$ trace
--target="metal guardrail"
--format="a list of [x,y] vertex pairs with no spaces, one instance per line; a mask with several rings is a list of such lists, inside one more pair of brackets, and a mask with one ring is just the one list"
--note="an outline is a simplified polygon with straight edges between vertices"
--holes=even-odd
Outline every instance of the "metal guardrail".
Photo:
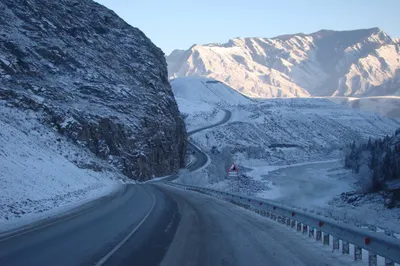
[[394,235],[389,232],[377,232],[375,227],[363,228],[343,223],[323,216],[318,213],[312,213],[304,210],[291,207],[268,200],[253,197],[249,197],[202,187],[172,183],[167,184],[187,190],[195,191],[213,196],[254,211],[261,215],[296,229],[304,234],[308,234],[309,237],[321,242],[325,245],[330,245],[330,235],[333,239],[333,251],[339,251],[341,246],[342,254],[350,254],[350,244],[354,245],[354,260],[362,260],[362,250],[368,250],[368,266],[377,266],[377,255],[384,257],[386,266],[394,266],[395,262],[400,264],[400,241],[392,236]]

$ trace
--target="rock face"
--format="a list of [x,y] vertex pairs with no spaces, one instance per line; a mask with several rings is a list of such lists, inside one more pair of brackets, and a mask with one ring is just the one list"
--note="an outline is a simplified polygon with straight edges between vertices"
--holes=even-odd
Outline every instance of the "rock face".
[[320,96],[354,96],[358,97],[367,96],[400,95],[400,44],[397,39],[393,39],[378,28],[361,30],[347,31],[335,31],[323,30],[310,34],[299,34],[279,36],[274,38],[235,38],[224,44],[195,45],[186,51],[174,51],[167,59],[170,78],[185,76],[204,76],[216,79],[223,82],[246,95],[254,97],[295,97]]
[[164,54],[138,29],[131,27],[111,11],[91,0],[67,1],[35,0],[2,0],[0,4],[0,100],[7,101],[9,106],[33,110],[42,114],[42,122],[72,139],[75,143],[89,148],[92,152],[116,166],[126,175],[135,179],[145,180],[154,175],[158,176],[172,173],[185,164],[187,141],[186,130],[175,101],[168,81],[167,70]]

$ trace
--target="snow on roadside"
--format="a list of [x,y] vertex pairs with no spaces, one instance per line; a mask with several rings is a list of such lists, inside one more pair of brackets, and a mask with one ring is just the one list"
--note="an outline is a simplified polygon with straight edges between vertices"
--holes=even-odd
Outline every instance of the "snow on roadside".
[[[80,189],[63,195],[59,195],[53,198],[48,198],[37,201],[26,201],[22,200],[11,205],[11,208],[2,212],[3,209],[0,205],[0,234],[12,230],[28,225],[34,222],[39,221],[62,214],[79,207],[82,205],[102,197],[110,195],[117,192],[122,189],[122,184],[115,183],[111,185],[108,185],[87,187],[84,189]],[[18,212],[19,209],[20,214],[12,217],[14,219],[3,219],[3,217],[10,217],[9,213]]]
[[[32,222],[54,213],[75,207],[80,204],[114,192],[120,188],[125,179],[122,175],[98,159],[85,149],[75,145],[56,132],[44,126],[38,122],[39,116],[31,111],[21,111],[0,104],[0,231],[7,230],[23,224]],[[80,168],[76,165],[85,165],[87,169]]]
[[[345,220],[353,224],[371,224],[379,227],[377,228],[388,229],[396,233],[397,236],[400,231],[400,209],[398,208],[388,209],[385,205],[384,198],[379,192],[374,194],[360,195],[359,199],[354,198],[349,201],[343,199],[341,195],[332,199],[322,211],[329,216],[333,217],[337,217],[341,220]],[[400,237],[396,238],[400,239]]]

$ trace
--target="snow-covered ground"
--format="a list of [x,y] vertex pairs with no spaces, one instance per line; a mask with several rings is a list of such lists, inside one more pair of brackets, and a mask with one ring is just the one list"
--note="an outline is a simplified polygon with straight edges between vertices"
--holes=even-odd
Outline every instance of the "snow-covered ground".
[[253,103],[254,101],[244,96],[222,83],[216,80],[200,77],[184,77],[171,80],[172,89],[180,111],[184,117],[186,126],[188,131],[210,125],[218,122],[224,117],[225,113],[223,109],[229,108],[235,106]]
[[382,137],[388,134],[393,134],[400,125],[400,120],[387,118],[375,113],[365,112],[336,104],[326,99],[300,98],[292,99],[274,99],[261,101],[257,103],[237,106],[231,108],[233,116],[229,123],[219,127],[198,133],[192,136],[192,140],[206,152],[210,152],[214,146],[218,149],[228,146],[236,155],[241,154],[241,158],[267,160],[269,165],[282,165],[339,158],[342,147],[356,139],[364,139]]
[[[210,155],[227,147],[234,155],[233,157],[243,175],[239,178],[226,178],[215,175],[215,166],[212,161],[209,168],[202,172],[182,174],[179,182],[197,185],[275,200],[287,204],[311,209],[344,219],[380,225],[400,232],[400,211],[386,210],[382,202],[365,202],[359,206],[345,204],[340,198],[341,193],[356,190],[356,179],[351,172],[343,168],[343,147],[355,140],[382,137],[395,132],[400,126],[400,120],[386,117],[376,113],[361,111],[350,107],[335,103],[329,99],[317,98],[276,99],[252,101],[238,105],[221,104],[213,106],[214,99],[203,101],[190,97],[186,98],[185,94],[181,93],[177,100],[181,112],[188,114],[187,121],[197,121],[190,124],[190,129],[198,128],[208,123],[212,124],[204,113],[191,111],[203,105],[207,105],[209,111],[212,107],[230,110],[233,114],[231,120],[226,124],[191,135],[191,140],[204,151]],[[209,88],[200,85],[195,88],[198,92]],[[185,90],[184,79],[179,90]],[[206,92],[207,97],[219,98]],[[365,210],[369,210],[369,216],[365,217]],[[185,88],[190,91],[192,85]]]
[[210,104],[198,101],[189,101],[183,98],[176,97],[176,99],[179,103],[179,109],[185,111],[181,111],[184,118],[185,124],[188,131],[207,126],[216,123],[224,118],[225,112],[219,108]]
[[228,86],[216,80],[203,77],[182,77],[171,80],[171,84],[175,97],[188,100],[188,101],[206,103],[221,107],[229,105],[230,106],[244,104],[248,104],[254,102],[254,101],[234,90]]
[[0,231],[8,230],[67,210],[89,201],[114,192],[120,189],[122,183],[127,182],[124,177],[105,163],[93,156],[89,151],[70,142],[53,130],[46,127],[38,122],[37,113],[30,111],[21,111],[4,105],[0,102],[0,208]]

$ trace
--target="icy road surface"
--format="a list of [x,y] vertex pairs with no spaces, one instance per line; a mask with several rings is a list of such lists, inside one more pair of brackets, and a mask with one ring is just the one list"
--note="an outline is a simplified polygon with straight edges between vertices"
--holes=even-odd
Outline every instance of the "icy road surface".
[[161,264],[163,266],[188,265],[195,266],[245,265],[260,266],[269,265],[273,266],[302,265],[311,265],[315,266],[322,265],[354,265],[350,256],[341,256],[341,254],[333,253],[329,248],[325,248],[309,239],[305,239],[301,234],[297,234],[284,226],[236,206],[199,193],[172,188],[163,187],[162,190],[169,194],[179,206],[180,222],[173,240],[166,255]]

